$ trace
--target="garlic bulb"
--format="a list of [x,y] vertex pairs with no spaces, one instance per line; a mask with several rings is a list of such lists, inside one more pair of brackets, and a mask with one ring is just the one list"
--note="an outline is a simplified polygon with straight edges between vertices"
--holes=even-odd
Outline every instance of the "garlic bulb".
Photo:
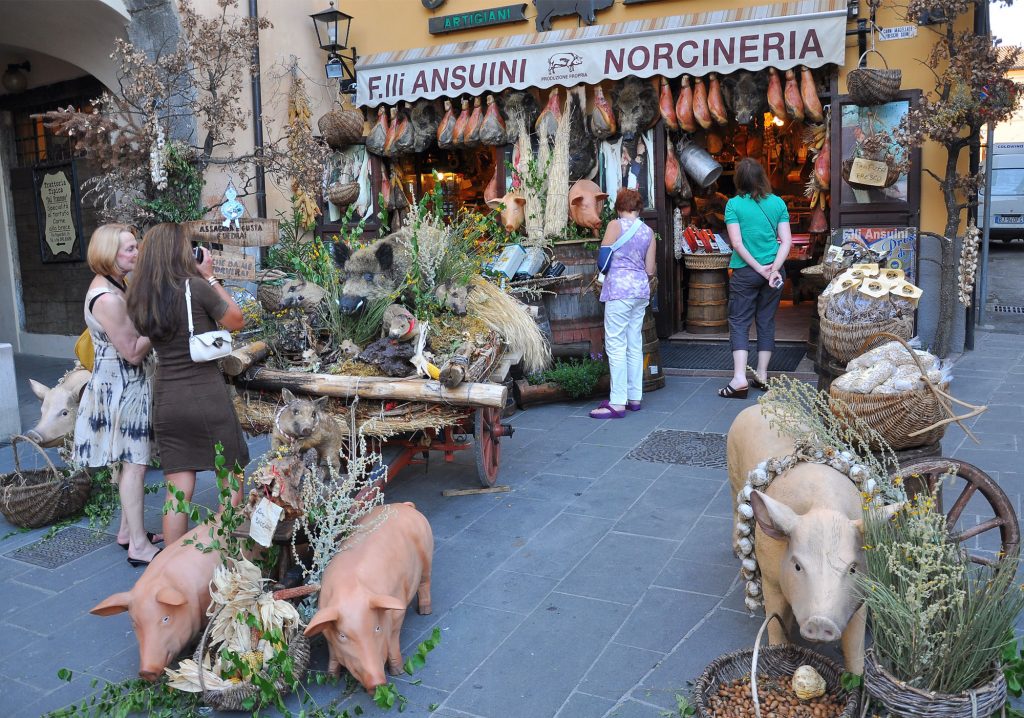
[[822,696],[826,691],[826,683],[822,676],[812,667],[808,665],[801,665],[795,672],[792,679],[792,689],[799,699],[804,700],[809,700]]

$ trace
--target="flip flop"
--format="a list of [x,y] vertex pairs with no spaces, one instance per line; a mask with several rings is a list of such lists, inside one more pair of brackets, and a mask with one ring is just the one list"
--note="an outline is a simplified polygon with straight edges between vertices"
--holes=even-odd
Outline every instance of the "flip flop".
[[[601,419],[623,419],[626,415],[625,410],[618,410],[613,408],[608,401],[603,401],[595,409],[590,411],[589,414],[590,418]],[[599,413],[603,410],[606,413]]]
[[767,382],[763,382],[755,375],[750,381],[749,383],[756,388],[762,391],[768,391],[769,387]]
[[736,399],[747,399],[749,387],[745,387],[741,389],[737,389],[728,384],[718,391],[718,395],[723,398]]
[[[155,540],[157,535],[151,532],[147,532],[147,538],[149,542],[154,544],[163,542],[163,537],[158,541]],[[129,549],[129,543],[123,543],[117,542],[122,549],[126,551]]]
[[641,410],[642,408],[641,402],[637,401],[629,401],[626,405],[627,410],[636,412]]

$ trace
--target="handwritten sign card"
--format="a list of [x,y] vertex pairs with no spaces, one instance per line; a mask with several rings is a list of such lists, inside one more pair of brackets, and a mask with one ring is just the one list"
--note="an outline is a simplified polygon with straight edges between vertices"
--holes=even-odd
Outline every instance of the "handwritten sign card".
[[238,247],[256,247],[271,246],[278,241],[279,222],[275,219],[244,218],[239,221],[239,227],[235,228],[233,223],[230,227],[225,227],[222,222],[215,220],[201,220],[182,223],[193,242],[212,243]]
[[855,184],[860,184],[881,187],[885,185],[888,174],[888,166],[885,162],[869,160],[862,158],[855,158],[852,164],[849,181]]
[[227,281],[256,281],[256,264],[255,257],[241,252],[237,252],[213,250],[205,250],[211,252],[213,257],[213,270],[215,275]]

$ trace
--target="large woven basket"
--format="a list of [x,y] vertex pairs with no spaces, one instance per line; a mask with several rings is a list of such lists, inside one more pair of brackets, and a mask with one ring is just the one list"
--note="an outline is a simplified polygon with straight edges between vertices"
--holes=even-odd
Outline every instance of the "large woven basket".
[[683,260],[684,264],[688,269],[703,270],[708,270],[723,269],[728,267],[732,254],[730,253],[710,253],[708,254],[683,254]]
[[[836,388],[834,384],[828,389],[830,397],[846,405],[852,413],[861,419],[877,432],[894,451],[934,444],[943,438],[947,424],[935,425],[947,417],[934,393],[926,387],[919,390],[889,394],[867,394],[844,391]],[[840,403],[830,401],[830,409],[841,418],[844,412]],[[948,390],[948,382],[938,385],[942,391]],[[910,435],[924,429],[928,430],[914,436]],[[870,447],[877,450],[880,446]]]
[[[49,457],[39,445],[22,435],[16,435],[11,438],[16,471],[0,476],[0,510],[10,523],[23,528],[35,528],[48,525],[82,510],[91,492],[91,478],[84,468],[68,476],[56,469]],[[30,443],[43,457],[49,468],[42,470],[23,471],[19,461],[17,445],[21,440]]]
[[[811,665],[825,680],[828,691],[840,686],[842,670],[838,665],[823,655],[803,647],[786,644],[766,647],[760,650],[757,671],[758,677],[775,677],[791,676],[800,665]],[[751,675],[754,649],[746,649],[721,656],[708,665],[696,682],[693,691],[693,699],[697,717],[706,718],[720,718],[711,711],[711,698],[715,696],[722,684]],[[853,718],[859,715],[859,691],[852,691],[848,695],[842,718]]]
[[[848,93],[856,104],[862,106],[872,106],[886,103],[895,99],[900,89],[902,74],[901,69],[889,69],[884,57],[879,51],[871,49],[861,55],[856,68],[848,72],[847,77]],[[878,69],[859,66],[861,61],[870,53],[877,54],[885,65],[884,69]]]
[[351,182],[345,183],[337,182],[329,186],[326,193],[327,199],[332,203],[340,207],[345,207],[355,202],[359,195],[360,188],[358,182]]
[[1007,688],[1003,672],[994,666],[991,681],[968,692],[953,695],[926,691],[908,686],[889,673],[877,660],[871,648],[865,653],[865,668],[864,679],[865,689],[871,697],[881,703],[894,714],[919,718],[982,718],[996,714],[1006,702]]
[[351,145],[363,143],[363,129],[364,121],[363,114],[346,103],[339,107],[334,108],[320,117],[317,124],[320,132],[331,149],[342,150]]
[[827,319],[822,310],[820,318],[820,338],[822,346],[835,360],[842,363],[847,362],[872,348],[888,341],[887,339],[877,338],[869,342],[873,335],[881,333],[888,333],[908,341],[913,336],[913,317],[909,316],[894,318],[883,322],[843,324]]

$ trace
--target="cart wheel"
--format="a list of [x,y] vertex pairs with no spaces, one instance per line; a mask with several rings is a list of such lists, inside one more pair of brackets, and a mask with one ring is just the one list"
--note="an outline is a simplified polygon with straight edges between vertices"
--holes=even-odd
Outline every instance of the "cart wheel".
[[474,415],[474,431],[476,464],[479,479],[483,487],[490,487],[494,485],[498,476],[500,461],[500,438],[505,435],[511,435],[511,431],[501,424],[501,410],[494,408],[478,408]]
[[[1002,555],[1013,558],[1018,557],[1020,546],[1020,530],[1016,514],[1009,497],[987,473],[968,463],[951,459],[941,458],[915,461],[901,467],[901,472],[909,484],[908,490],[912,490],[916,482],[923,480],[932,492],[950,465],[959,467],[952,479],[948,479],[940,494],[939,505],[943,508],[942,493],[948,496],[957,495],[947,512],[947,524],[951,537],[959,543],[963,543],[995,529],[999,531],[1000,549]],[[988,566],[993,565],[995,548],[992,542],[994,535],[987,541],[983,539],[972,548],[964,547],[971,562]],[[979,492],[988,506],[972,505],[971,515],[978,515],[978,522],[972,525],[960,520],[972,497]]]

